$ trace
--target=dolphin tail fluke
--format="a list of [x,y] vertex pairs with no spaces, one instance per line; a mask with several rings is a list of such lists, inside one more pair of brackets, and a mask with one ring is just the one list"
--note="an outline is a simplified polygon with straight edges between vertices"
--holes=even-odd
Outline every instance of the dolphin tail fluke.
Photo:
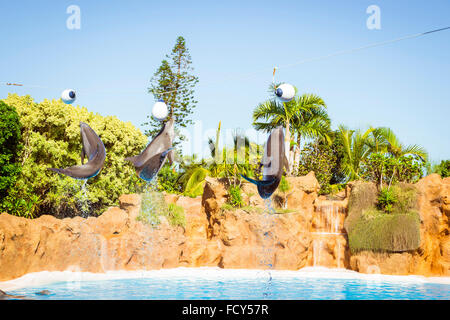
[[241,174],[242,177],[246,180],[258,186],[264,186],[269,185],[273,183],[274,179],[268,180],[255,180],[247,177]]

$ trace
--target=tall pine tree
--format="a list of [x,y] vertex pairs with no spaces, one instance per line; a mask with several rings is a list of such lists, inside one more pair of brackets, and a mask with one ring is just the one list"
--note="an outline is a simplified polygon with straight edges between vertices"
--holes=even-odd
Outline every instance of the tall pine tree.
[[[194,88],[198,81],[198,77],[191,74],[192,68],[192,61],[184,38],[179,36],[174,47],[169,55],[162,62],[160,66],[154,74],[150,81],[149,93],[153,94],[155,100],[163,99],[169,109],[169,115],[164,122],[168,121],[172,116],[175,117],[175,130],[193,123],[188,117],[193,111],[197,102],[194,98]],[[148,121],[142,125],[151,127],[144,133],[148,136],[155,136],[161,128],[161,122],[148,115]],[[179,137],[181,141],[184,137]]]

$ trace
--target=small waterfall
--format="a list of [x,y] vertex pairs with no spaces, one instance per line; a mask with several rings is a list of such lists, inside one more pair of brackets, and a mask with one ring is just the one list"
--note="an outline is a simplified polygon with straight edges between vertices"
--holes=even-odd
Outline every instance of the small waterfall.
[[[342,253],[341,238],[346,235],[344,231],[343,224],[345,212],[345,208],[339,204],[333,203],[333,201],[324,201],[325,203],[317,206],[313,218],[313,229],[310,231],[313,238],[312,248],[313,260],[312,262],[313,266],[324,266],[342,268]],[[332,260],[336,260],[335,264]]]

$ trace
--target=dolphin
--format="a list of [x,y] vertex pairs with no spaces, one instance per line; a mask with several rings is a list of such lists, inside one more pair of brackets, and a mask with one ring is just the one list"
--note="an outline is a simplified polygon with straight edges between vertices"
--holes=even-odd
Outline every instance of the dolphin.
[[285,154],[284,135],[283,128],[280,126],[271,131],[265,146],[263,158],[260,164],[260,168],[263,167],[263,180],[255,180],[242,175],[241,176],[248,181],[256,185],[259,195],[264,199],[269,198],[277,188],[281,180],[283,172],[283,167],[288,168],[288,161]]
[[[81,164],[63,169],[53,168],[48,168],[48,169],[58,173],[63,174],[76,179],[88,179],[96,176],[103,167],[106,156],[106,151],[103,143],[93,129],[87,124],[83,122],[80,122],[80,128],[82,140]],[[88,162],[84,164],[85,157],[88,157]]]
[[172,145],[174,136],[174,119],[172,118],[165,123],[160,131],[142,152],[136,156],[125,158],[126,161],[130,161],[134,166],[137,174],[140,178],[146,181],[151,181],[157,174],[168,158],[170,163],[172,163],[174,158]]

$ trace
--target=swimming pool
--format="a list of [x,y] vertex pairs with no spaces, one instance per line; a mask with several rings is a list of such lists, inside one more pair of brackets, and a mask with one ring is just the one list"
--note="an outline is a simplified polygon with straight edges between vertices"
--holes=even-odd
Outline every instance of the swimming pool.
[[[415,276],[402,276],[368,275],[346,270],[315,268],[307,268],[297,271],[278,271],[221,269],[217,268],[179,268],[161,270],[137,272],[110,272],[103,274],[68,272],[43,272],[26,275],[16,280],[0,283],[0,288],[9,294],[20,295],[33,299],[65,300],[104,299],[160,299],[164,300],[177,299],[295,299],[318,300],[348,300],[423,299],[430,300],[439,299],[450,300],[450,278],[427,278]],[[46,289],[50,293],[46,295],[36,294]]]

